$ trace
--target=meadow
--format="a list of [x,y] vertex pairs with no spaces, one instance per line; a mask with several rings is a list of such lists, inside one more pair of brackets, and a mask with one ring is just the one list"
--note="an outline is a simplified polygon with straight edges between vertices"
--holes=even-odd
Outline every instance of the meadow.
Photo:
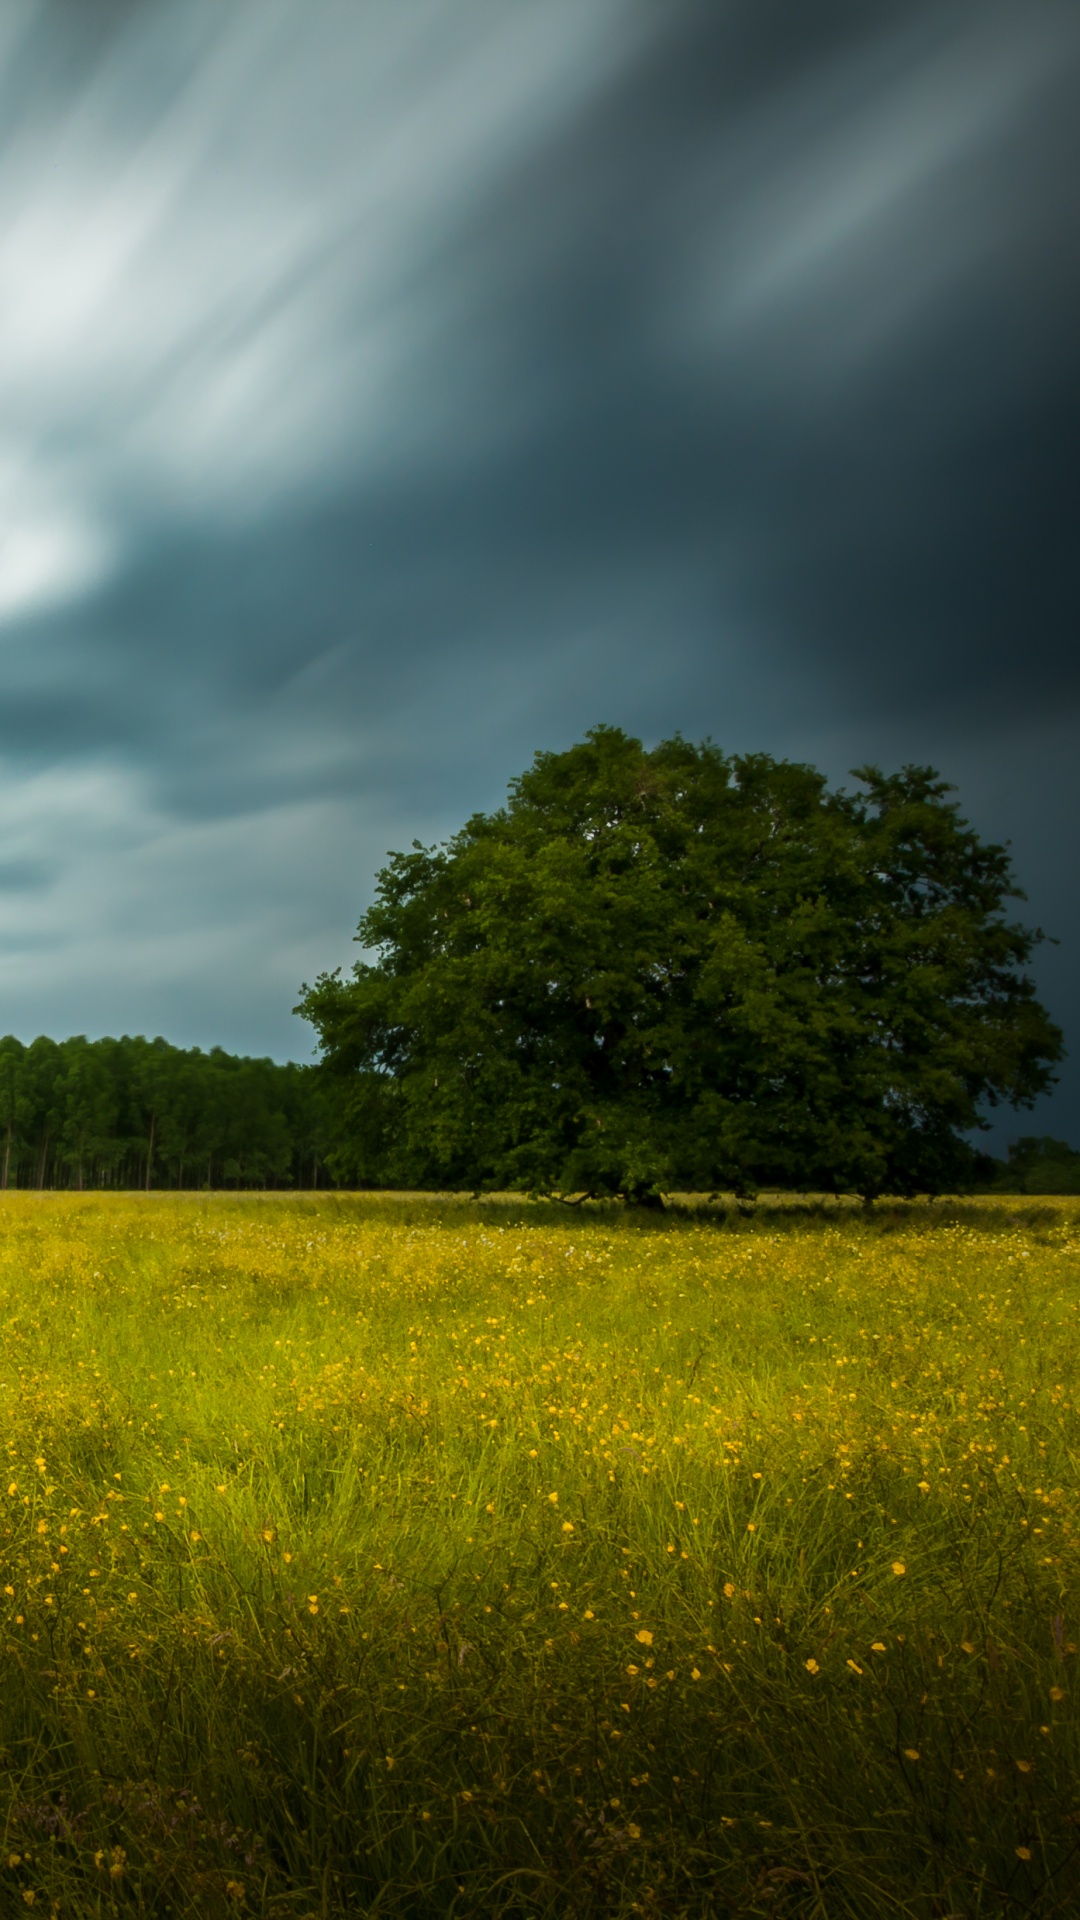
[[1080,1912],[1080,1780],[1075,1673],[1080,1632],[1080,1204],[1006,1201],[858,1208],[765,1205],[635,1219],[625,1211],[361,1196],[9,1195],[0,1204],[0,1402],[5,1469],[0,1486],[0,1914],[430,1920],[444,1916],[783,1916],[785,1920],[938,1920]]

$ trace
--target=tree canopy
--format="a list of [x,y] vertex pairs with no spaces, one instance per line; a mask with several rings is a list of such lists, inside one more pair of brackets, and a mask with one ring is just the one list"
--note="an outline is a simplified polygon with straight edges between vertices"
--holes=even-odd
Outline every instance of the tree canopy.
[[1004,847],[982,843],[960,815],[950,787],[930,768],[858,769],[854,791],[832,790],[813,767],[669,739],[650,751],[616,728],[598,727],[565,753],[539,753],[496,813],[475,815],[447,844],[390,855],[357,936],[372,957],[304,986],[299,1009],[319,1032],[324,1075],[337,1089],[339,1175],[380,1183],[653,1197],[674,1189],[747,1191],[764,1185],[873,1193],[939,1191],[962,1182],[973,1158],[965,1137],[997,1102],[1025,1106],[1048,1087],[1063,1045],[1025,970],[1040,935],[1007,916],[1006,903],[1020,897]]

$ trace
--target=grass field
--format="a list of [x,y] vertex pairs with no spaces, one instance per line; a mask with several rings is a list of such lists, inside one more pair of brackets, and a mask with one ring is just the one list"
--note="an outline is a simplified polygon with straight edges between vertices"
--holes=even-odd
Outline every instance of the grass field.
[[1066,1201],[670,1217],[353,1197],[6,1196],[0,1209],[0,1405],[2,1412],[0,1915],[343,1916],[867,1916],[1063,1915],[1080,1913],[1080,1784],[1075,1675],[1080,1624],[1080,1205]]

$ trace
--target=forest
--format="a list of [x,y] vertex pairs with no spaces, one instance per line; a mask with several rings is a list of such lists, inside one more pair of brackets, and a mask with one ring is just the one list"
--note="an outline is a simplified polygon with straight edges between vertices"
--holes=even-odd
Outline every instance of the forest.
[[312,1067],[232,1055],[217,1046],[205,1052],[137,1036],[91,1040],[79,1035],[59,1042],[41,1035],[26,1046],[10,1034],[0,1041],[0,1186],[45,1189],[315,1188],[335,1184],[324,1164],[332,1139],[325,1094]]

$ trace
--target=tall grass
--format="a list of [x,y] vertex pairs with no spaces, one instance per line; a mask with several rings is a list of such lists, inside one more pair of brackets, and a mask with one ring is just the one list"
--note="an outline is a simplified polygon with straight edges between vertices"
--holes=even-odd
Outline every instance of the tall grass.
[[0,1405],[7,1458],[0,1518],[0,1912],[206,1917],[716,1915],[916,1917],[1074,1913],[1080,1864],[1077,1716],[1080,1210],[1074,1203],[829,1211],[793,1207],[637,1221],[614,1212],[362,1198],[8,1196],[0,1213]]

